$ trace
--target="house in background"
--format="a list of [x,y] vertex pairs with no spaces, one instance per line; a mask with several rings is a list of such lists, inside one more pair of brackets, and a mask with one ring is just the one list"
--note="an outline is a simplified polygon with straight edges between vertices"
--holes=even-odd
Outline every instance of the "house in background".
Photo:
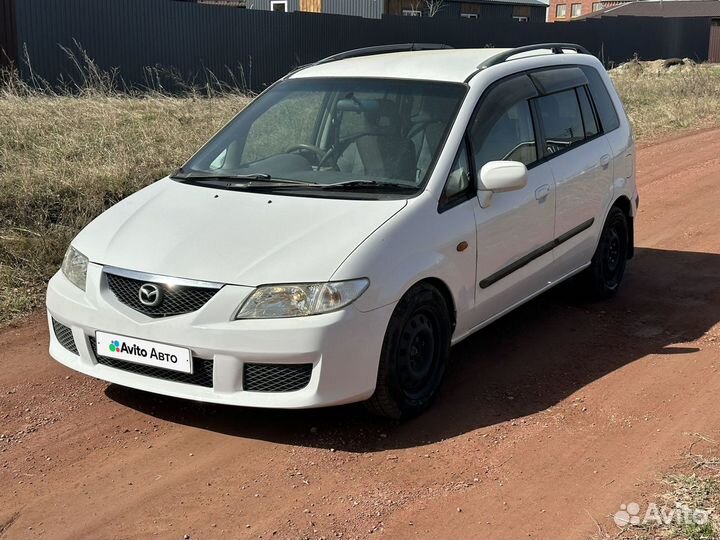
[[580,17],[631,16],[660,17],[706,17],[713,18],[720,17],[720,1],[716,0],[609,0],[602,1],[593,0],[550,0],[548,19],[551,22],[571,20]]
[[631,0],[550,0],[548,15],[548,22],[555,22],[566,21],[591,14],[599,11],[633,2]]
[[[461,17],[469,19],[496,18],[514,19],[519,22],[544,22],[546,18],[547,4],[540,0],[446,0],[442,2],[429,2],[413,0],[385,0],[386,6],[385,13],[389,15],[422,16],[433,15],[439,17]],[[430,12],[433,7],[437,8],[435,13]]]
[[712,19],[720,19],[720,0],[644,0],[619,3],[605,2],[605,9],[588,15],[593,18],[602,17],[625,16],[640,17],[669,17],[673,18],[694,17],[706,17]]
[[381,18],[385,15],[408,16],[462,17],[467,19],[496,18],[512,19],[519,22],[544,22],[546,18],[547,4],[541,0],[331,0],[195,0],[201,3],[221,4],[250,9],[256,9],[280,12],[291,12],[298,11],[357,16],[368,18]]

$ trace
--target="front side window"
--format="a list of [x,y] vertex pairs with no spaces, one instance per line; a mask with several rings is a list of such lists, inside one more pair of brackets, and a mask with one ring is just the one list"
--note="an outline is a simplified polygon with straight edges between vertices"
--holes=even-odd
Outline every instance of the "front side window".
[[262,176],[263,180],[284,181],[302,187],[327,188],[329,184],[354,183],[395,185],[412,191],[421,188],[431,171],[467,89],[463,84],[403,80],[349,79],[338,78],[316,79],[285,80],[259,97],[233,120],[174,176],[182,180],[199,177]]
[[584,140],[585,134],[581,112],[575,90],[571,89],[540,97],[535,101],[541,118],[545,137],[546,153],[551,154],[561,151],[580,141]]
[[499,160],[518,161],[530,166],[538,158],[534,126],[528,100],[537,95],[534,85],[525,75],[501,83],[491,89],[482,101],[470,133],[475,166],[478,171],[489,161]]

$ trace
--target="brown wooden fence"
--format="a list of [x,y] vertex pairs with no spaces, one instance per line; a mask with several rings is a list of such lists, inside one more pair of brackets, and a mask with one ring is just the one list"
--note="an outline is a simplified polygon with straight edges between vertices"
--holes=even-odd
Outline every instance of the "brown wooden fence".
[[709,43],[708,60],[709,62],[720,63],[720,19],[715,19],[711,21],[711,26]]

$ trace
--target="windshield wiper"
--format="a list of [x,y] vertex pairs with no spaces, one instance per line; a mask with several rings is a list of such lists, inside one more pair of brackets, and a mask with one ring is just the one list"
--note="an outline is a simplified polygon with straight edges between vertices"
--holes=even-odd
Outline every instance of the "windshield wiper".
[[369,188],[376,189],[389,189],[387,188],[416,191],[417,187],[416,186],[394,182],[381,182],[374,180],[351,180],[328,184],[317,184],[316,187],[321,189],[336,190],[344,190],[365,189]]
[[210,173],[200,172],[188,173],[176,172],[170,178],[185,180],[201,181],[210,180],[226,180],[249,181],[268,181],[272,180],[271,175],[264,173],[242,174],[230,174]]
[[309,185],[315,185],[300,181],[285,179],[273,179],[268,173],[240,174],[216,174],[200,172],[194,173],[175,173],[171,178],[186,182],[198,182],[227,181],[232,183],[226,187],[232,186],[243,189],[262,188],[266,189],[271,188],[293,187]]
[[274,179],[267,173],[243,174],[216,174],[201,172],[185,173],[177,172],[170,177],[182,181],[194,182],[221,181],[239,182],[233,186],[242,189],[276,189],[291,188],[333,190],[381,190],[390,189],[410,191],[415,191],[418,187],[394,182],[381,182],[374,180],[352,180],[326,184],[285,179]]

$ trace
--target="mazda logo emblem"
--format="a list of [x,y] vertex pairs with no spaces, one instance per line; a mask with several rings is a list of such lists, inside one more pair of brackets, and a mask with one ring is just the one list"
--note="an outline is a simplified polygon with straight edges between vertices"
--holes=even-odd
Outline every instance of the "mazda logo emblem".
[[146,283],[141,286],[138,293],[138,297],[141,304],[148,307],[157,307],[162,302],[163,298],[162,290],[157,285],[149,283]]

